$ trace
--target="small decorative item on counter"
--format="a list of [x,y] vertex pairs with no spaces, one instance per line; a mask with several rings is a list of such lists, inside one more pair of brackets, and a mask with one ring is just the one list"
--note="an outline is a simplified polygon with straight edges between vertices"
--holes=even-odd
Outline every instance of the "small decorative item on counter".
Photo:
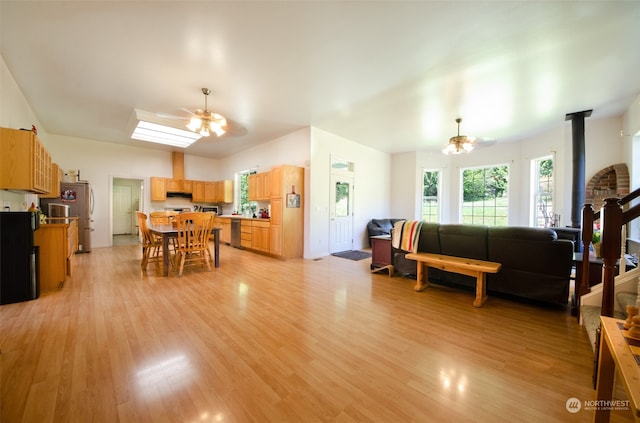
[[626,306],[627,318],[623,326],[627,330],[631,328],[633,318],[638,315],[639,310],[637,306],[628,305]]
[[31,205],[28,210],[30,212],[38,212],[39,210],[35,205],[35,203],[31,203]]

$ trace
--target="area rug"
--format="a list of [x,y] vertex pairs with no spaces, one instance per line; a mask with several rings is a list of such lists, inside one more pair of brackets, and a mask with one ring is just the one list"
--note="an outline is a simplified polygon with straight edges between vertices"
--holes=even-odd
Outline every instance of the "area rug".
[[331,255],[342,258],[344,258],[356,261],[364,259],[369,258],[371,257],[371,253],[363,251],[355,250],[350,250],[346,251],[333,253]]

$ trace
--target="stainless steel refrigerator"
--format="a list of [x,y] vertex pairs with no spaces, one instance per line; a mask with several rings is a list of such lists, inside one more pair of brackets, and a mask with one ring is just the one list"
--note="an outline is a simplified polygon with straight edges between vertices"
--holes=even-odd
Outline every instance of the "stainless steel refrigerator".
[[91,217],[93,210],[93,192],[89,183],[84,182],[64,182],[60,184],[60,196],[57,198],[40,199],[40,208],[44,213],[48,213],[49,208],[49,204],[59,204],[68,205],[68,216],[73,217],[78,217],[78,249],[77,253],[87,253],[91,251],[91,233],[92,229],[91,225],[92,221]]

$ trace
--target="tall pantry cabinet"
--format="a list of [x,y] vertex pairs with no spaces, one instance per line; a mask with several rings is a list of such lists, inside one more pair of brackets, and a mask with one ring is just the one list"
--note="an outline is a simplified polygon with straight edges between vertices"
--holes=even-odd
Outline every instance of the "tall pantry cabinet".
[[270,205],[271,209],[270,222],[270,253],[281,258],[303,257],[304,223],[304,168],[288,165],[283,165],[271,168],[271,186]]

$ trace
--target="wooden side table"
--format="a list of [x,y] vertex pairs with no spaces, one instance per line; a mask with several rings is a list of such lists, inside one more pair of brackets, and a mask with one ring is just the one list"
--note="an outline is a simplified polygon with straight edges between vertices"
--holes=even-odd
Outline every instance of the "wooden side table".
[[384,270],[388,270],[390,278],[394,273],[394,269],[392,259],[391,235],[381,235],[379,236],[374,236],[370,237],[372,249],[372,255],[371,272],[378,272]]
[[[601,335],[595,403],[596,410],[593,421],[597,423],[609,422],[611,408],[618,406],[631,409],[636,422],[640,421],[640,368],[635,358],[639,347],[631,346],[625,339],[625,332],[621,327],[624,321],[608,317],[601,316]],[[617,373],[628,397],[629,401],[613,401],[614,378]]]

